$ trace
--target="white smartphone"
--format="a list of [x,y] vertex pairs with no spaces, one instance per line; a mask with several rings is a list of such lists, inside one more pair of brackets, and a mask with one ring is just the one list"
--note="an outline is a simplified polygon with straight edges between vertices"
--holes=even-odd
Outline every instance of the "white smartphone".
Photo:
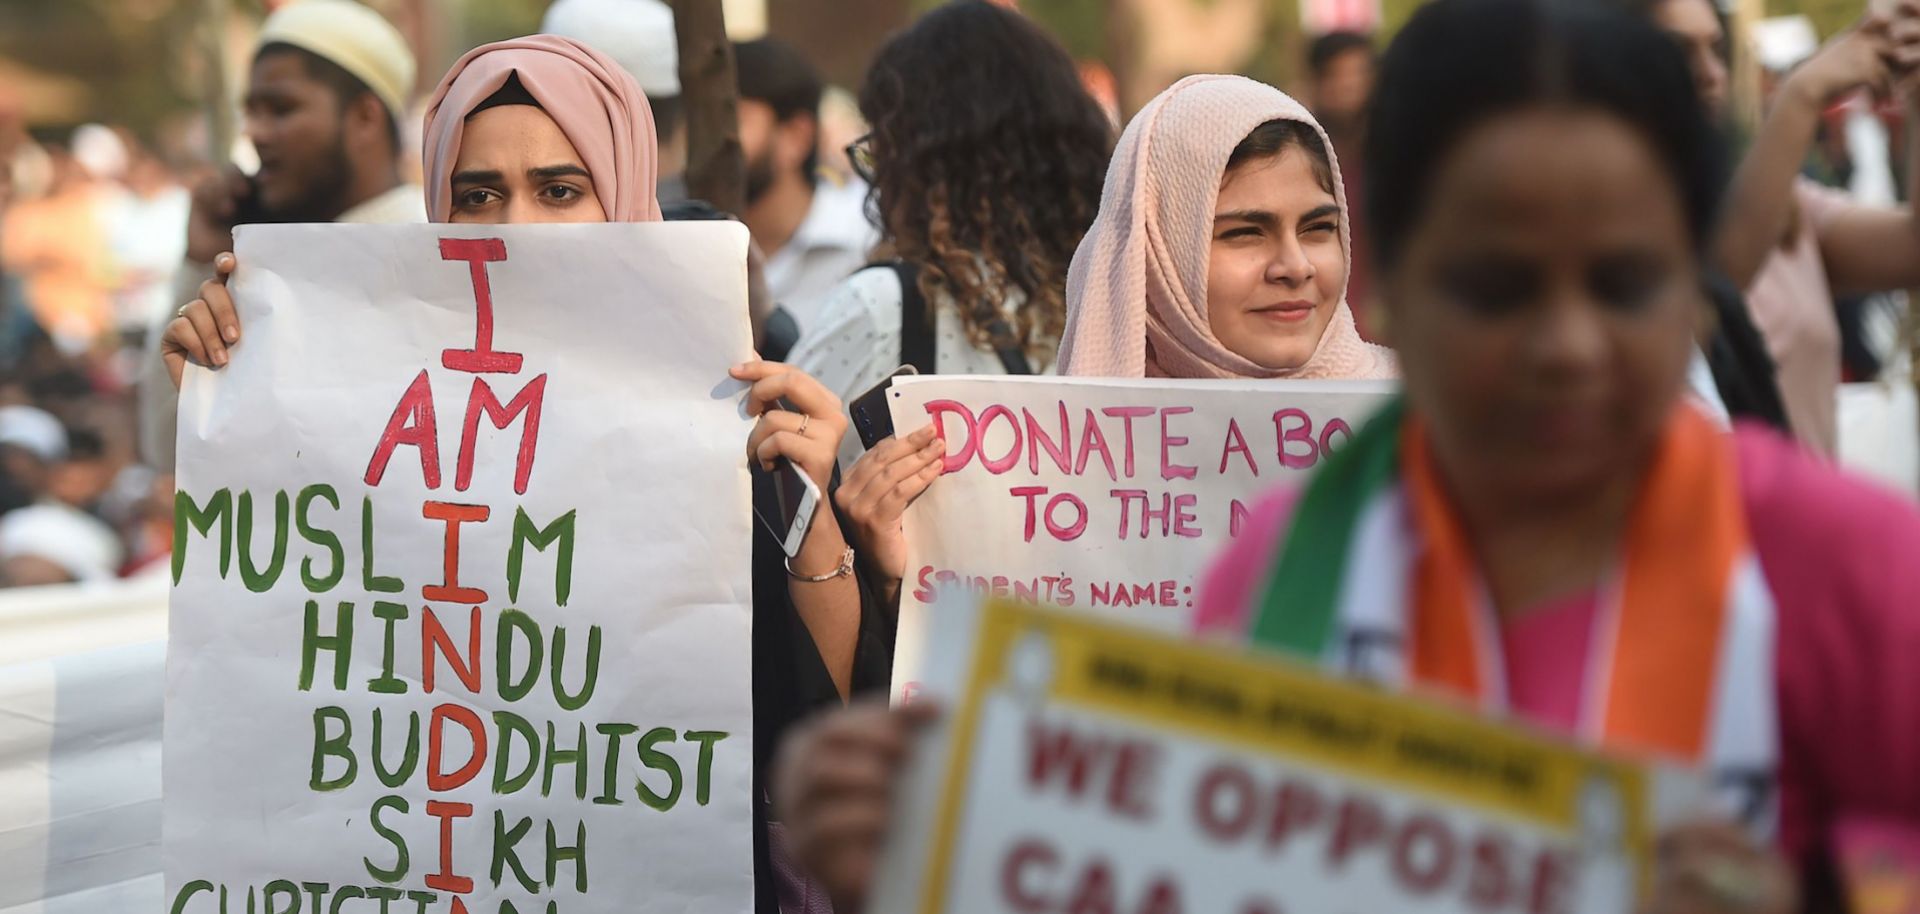
[[771,472],[775,494],[773,509],[777,516],[770,516],[757,501],[754,512],[762,524],[781,541],[782,550],[789,559],[796,556],[802,545],[821,499],[821,492],[813,480],[787,460],[778,460]]

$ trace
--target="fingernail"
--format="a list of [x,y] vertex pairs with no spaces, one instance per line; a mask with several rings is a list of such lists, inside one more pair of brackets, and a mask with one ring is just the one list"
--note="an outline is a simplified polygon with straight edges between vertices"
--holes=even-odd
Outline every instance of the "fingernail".
[[237,327],[229,325],[224,328],[223,332],[226,340],[230,343],[237,342],[239,335]]
[[217,257],[217,265],[223,267],[230,266],[234,260],[231,254],[222,254]]
[[228,354],[224,351],[219,351],[214,354],[214,361],[216,365],[223,366],[228,363]]

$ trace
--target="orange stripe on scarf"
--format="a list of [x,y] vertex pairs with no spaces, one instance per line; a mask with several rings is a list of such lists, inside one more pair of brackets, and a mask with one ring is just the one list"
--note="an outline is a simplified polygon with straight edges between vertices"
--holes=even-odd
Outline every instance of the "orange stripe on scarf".
[[[1656,751],[1686,759],[1698,758],[1706,746],[1733,570],[1749,547],[1730,445],[1724,431],[1691,407],[1679,407],[1667,423],[1658,451],[1628,520],[1615,647],[1604,691],[1603,743],[1612,746]],[[1412,670],[1417,682],[1478,698],[1484,697],[1491,673],[1480,668],[1478,635],[1475,629],[1477,563],[1459,521],[1437,478],[1425,429],[1410,418],[1404,438],[1403,473],[1420,540],[1413,581]]]

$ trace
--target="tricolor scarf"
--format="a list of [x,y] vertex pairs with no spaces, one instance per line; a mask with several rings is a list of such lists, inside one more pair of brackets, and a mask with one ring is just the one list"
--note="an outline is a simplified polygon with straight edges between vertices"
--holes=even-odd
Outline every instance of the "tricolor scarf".
[[[1775,819],[1773,780],[1778,752],[1773,650],[1773,603],[1750,543],[1729,435],[1691,407],[1682,405],[1671,416],[1630,516],[1616,573],[1601,588],[1577,736],[1589,744],[1664,757],[1706,768],[1736,814],[1765,834]],[[1411,684],[1461,695],[1493,714],[1507,712],[1506,679],[1497,617],[1485,593],[1471,545],[1437,476],[1424,425],[1398,399],[1371,420],[1312,480],[1300,499],[1249,633],[1251,642],[1318,659],[1340,671],[1402,687]]]

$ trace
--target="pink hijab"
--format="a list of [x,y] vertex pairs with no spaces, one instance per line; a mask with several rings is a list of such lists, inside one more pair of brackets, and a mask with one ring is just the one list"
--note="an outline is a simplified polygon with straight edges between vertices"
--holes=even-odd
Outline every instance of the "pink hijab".
[[428,104],[423,142],[426,205],[431,222],[448,222],[452,207],[451,175],[458,155],[466,117],[517,74],[520,83],[555,122],[581,156],[609,222],[659,221],[662,217],[656,196],[657,140],[650,107],[635,79],[614,61],[580,42],[553,35],[537,35],[486,44],[463,55],[442,79]]
[[1270,370],[1228,350],[1212,333],[1206,311],[1207,276],[1214,209],[1230,152],[1259,125],[1276,118],[1303,122],[1319,132],[1328,150],[1336,201],[1341,210],[1341,247],[1352,250],[1339,165],[1324,131],[1303,106],[1275,88],[1238,76],[1203,75],[1184,78],[1151,101],[1128,125],[1113,156],[1096,219],[1077,250],[1069,271],[1067,323],[1059,349],[1059,370],[1066,375],[1117,377],[1352,379],[1397,377],[1390,351],[1361,340],[1343,294],[1313,356],[1297,370]]

